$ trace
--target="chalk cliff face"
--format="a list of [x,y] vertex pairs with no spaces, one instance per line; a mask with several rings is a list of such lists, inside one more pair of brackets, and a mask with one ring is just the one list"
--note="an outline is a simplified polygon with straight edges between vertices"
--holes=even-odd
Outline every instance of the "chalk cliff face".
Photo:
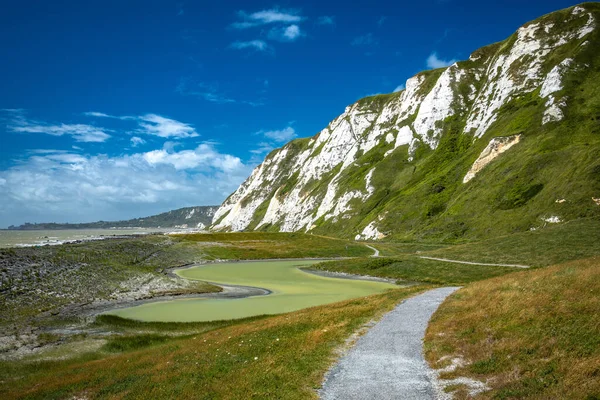
[[[548,214],[563,213],[563,220],[598,213],[598,206],[590,198],[600,196],[600,186],[587,169],[596,167],[599,144],[598,132],[600,47],[597,26],[600,22],[600,6],[588,3],[547,15],[525,25],[506,40],[475,51],[468,60],[456,63],[446,68],[423,72],[409,79],[402,92],[364,98],[346,108],[344,112],[314,137],[295,140],[268,155],[252,174],[218,209],[213,220],[213,230],[247,230],[300,231],[333,234],[360,239],[380,239],[387,236],[452,238],[489,235],[491,230],[498,232],[535,228]],[[574,184],[584,185],[585,189],[574,190]],[[555,203],[557,197],[568,201]],[[571,170],[570,179],[563,174]]]

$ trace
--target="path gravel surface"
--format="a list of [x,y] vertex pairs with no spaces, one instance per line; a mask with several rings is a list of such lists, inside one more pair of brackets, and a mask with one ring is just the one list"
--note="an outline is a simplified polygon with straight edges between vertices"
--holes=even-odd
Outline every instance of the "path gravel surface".
[[369,248],[374,251],[374,254],[369,257],[380,257],[380,253],[379,250],[372,246],[368,245],[365,244],[365,246]]
[[350,400],[357,399],[366,400],[373,399],[384,400],[388,399],[427,400],[436,398],[435,391],[430,380],[431,372],[423,357],[422,342],[429,319],[445,298],[455,291],[459,287],[447,287],[432,290],[404,301],[386,315],[363,336],[359,339],[354,347],[328,372],[322,388],[318,393],[322,400]]
[[420,258],[438,261],[454,263],[471,265],[494,266],[510,267],[521,268],[529,268],[531,267],[525,265],[511,264],[501,264],[489,263],[473,262],[449,259],[433,257],[424,256],[420,256]]

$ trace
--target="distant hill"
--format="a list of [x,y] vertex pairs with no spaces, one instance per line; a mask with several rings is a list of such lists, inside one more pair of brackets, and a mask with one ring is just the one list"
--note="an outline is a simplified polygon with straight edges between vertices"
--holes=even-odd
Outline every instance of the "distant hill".
[[147,217],[120,221],[101,221],[86,223],[28,223],[18,226],[9,226],[8,230],[48,230],[71,229],[98,229],[121,228],[136,228],[134,227],[147,228],[203,228],[210,225],[214,214],[218,208],[217,206],[199,206],[195,207],[188,207],[170,211],[156,215]]

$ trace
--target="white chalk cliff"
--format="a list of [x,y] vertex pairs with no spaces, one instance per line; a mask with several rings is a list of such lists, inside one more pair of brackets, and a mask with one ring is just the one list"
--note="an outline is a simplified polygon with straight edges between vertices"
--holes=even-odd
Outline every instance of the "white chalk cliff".
[[[518,147],[520,135],[505,139],[486,136],[502,115],[504,106],[524,96],[536,96],[546,107],[537,125],[557,123],[563,119],[570,100],[562,91],[564,79],[573,71],[584,68],[572,54],[589,45],[588,40],[598,25],[594,12],[582,5],[564,11],[559,17],[545,16],[522,27],[507,40],[475,51],[468,60],[455,63],[447,68],[420,73],[408,80],[402,92],[365,98],[347,107],[344,112],[314,137],[294,141],[268,155],[245,182],[224,202],[214,215],[212,228],[216,230],[238,231],[248,229],[310,232],[324,224],[335,225],[356,217],[357,208],[386,188],[376,186],[379,163],[403,153],[403,162],[410,163],[422,152],[435,152],[453,121],[458,121],[459,132],[484,149],[471,170],[458,177],[461,186],[471,185],[470,180],[496,158],[507,157],[513,149],[502,154],[512,146]],[[364,215],[353,227],[356,239],[381,239],[389,233],[379,231],[378,226],[388,216],[375,212]]]

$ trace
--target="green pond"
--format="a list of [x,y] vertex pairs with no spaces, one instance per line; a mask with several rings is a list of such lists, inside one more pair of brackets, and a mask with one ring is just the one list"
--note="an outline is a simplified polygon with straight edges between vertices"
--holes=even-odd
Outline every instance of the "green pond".
[[272,294],[236,299],[181,299],[150,303],[107,312],[121,317],[144,321],[185,322],[235,319],[266,314],[278,314],[383,292],[398,286],[382,282],[342,279],[317,276],[297,269],[316,263],[318,261],[269,261],[265,262],[246,262],[210,264],[177,271],[179,276],[189,279],[225,284],[259,287],[270,290]]

